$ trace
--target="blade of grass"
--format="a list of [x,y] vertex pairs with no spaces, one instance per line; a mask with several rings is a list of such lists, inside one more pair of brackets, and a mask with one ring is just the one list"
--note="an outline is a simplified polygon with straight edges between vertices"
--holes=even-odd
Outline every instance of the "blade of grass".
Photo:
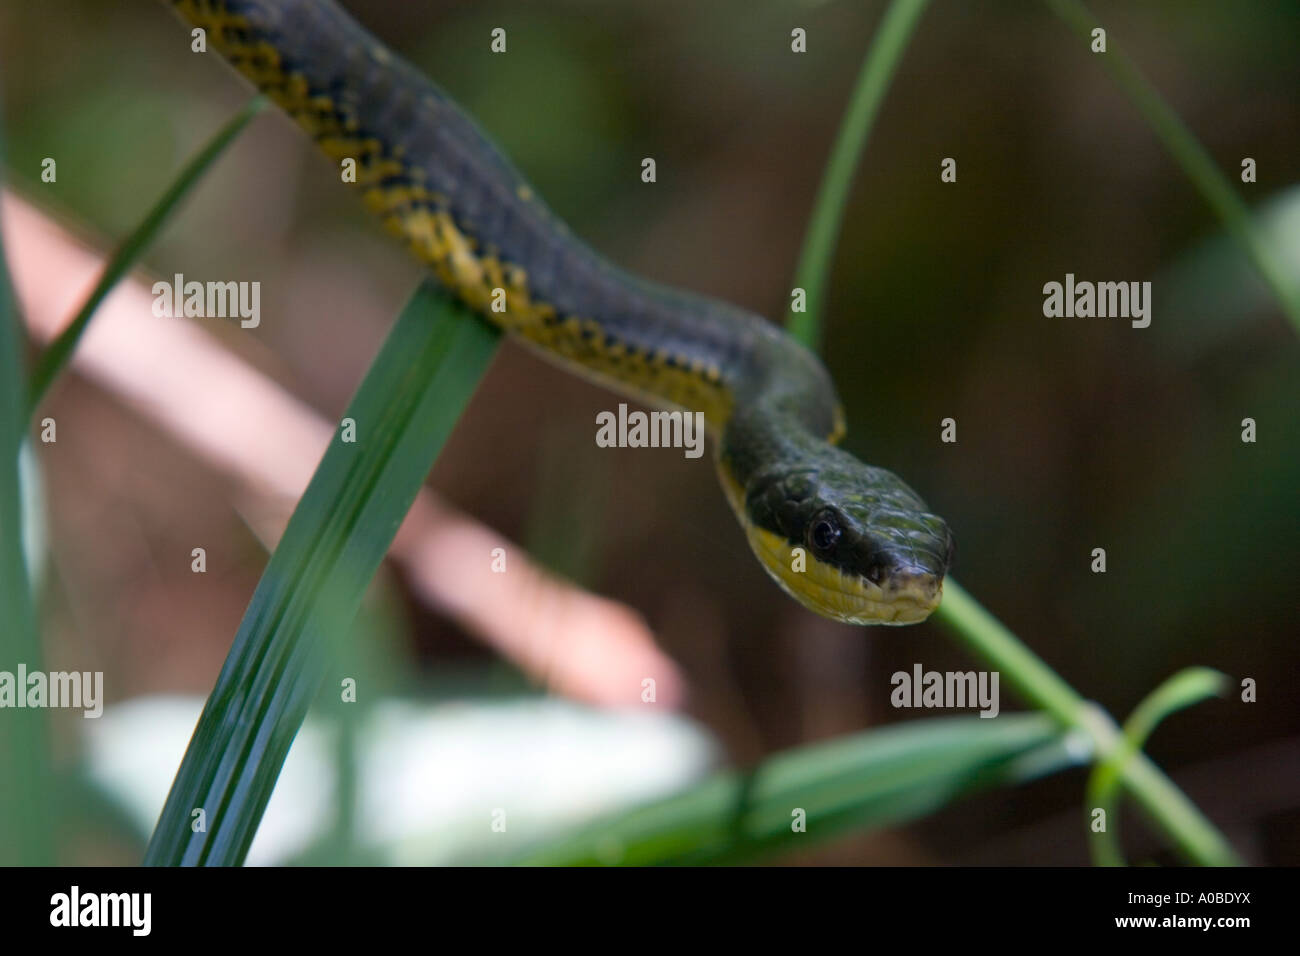
[[[1154,131],[1167,151],[1191,181],[1231,235],[1240,243],[1265,282],[1280,302],[1284,313],[1300,333],[1300,283],[1261,230],[1247,207],[1205,149],[1131,59],[1108,38],[1106,53],[1101,54],[1105,66]],[[1045,0],[1048,6],[1085,42],[1091,41],[1091,31],[1102,25],[1080,0]]]
[[69,362],[79,340],[97,308],[120,279],[132,268],[155,239],[170,216],[227,148],[268,102],[260,94],[223,126],[172,182],[143,220],[110,257],[96,285],[73,320],[38,358],[32,377],[27,402],[28,416],[32,415],[57,377]]
[[814,351],[819,349],[826,286],[852,180],[873,124],[897,66],[915,28],[927,5],[927,0],[893,0],[883,17],[862,68],[823,175],[795,274],[795,287],[805,290],[805,311],[787,313],[787,328],[792,337]]
[[[1050,713],[1065,725],[1086,731],[1093,741],[1094,751],[1103,759],[1123,744],[1113,721],[1103,711],[1087,702],[955,581],[949,577],[944,583],[944,598],[933,617],[977,655],[998,669],[1004,681],[1017,690],[1025,701]],[[1153,824],[1171,839],[1175,846],[1189,860],[1204,865],[1241,865],[1231,846],[1208,819],[1149,758],[1140,753],[1125,761],[1121,775],[1125,789],[1142,807]]]
[[[42,670],[42,655],[24,552],[19,457],[27,420],[24,391],[23,342],[5,260],[3,242],[0,238],[0,616],[0,670],[16,674],[21,663],[30,671]],[[49,865],[56,863],[51,815],[52,795],[47,712],[44,708],[6,708],[0,718],[0,864]],[[3,166],[3,142],[0,136],[0,170]],[[27,687],[16,687],[17,694],[25,698]]]
[[1092,832],[1090,844],[1096,865],[1119,866],[1124,864],[1118,836],[1118,811],[1117,800],[1122,772],[1127,761],[1143,750],[1147,739],[1162,720],[1171,714],[1201,701],[1224,693],[1227,685],[1226,675],[1208,668],[1198,667],[1180,671],[1151,692],[1136,708],[1123,728],[1123,742],[1105,759],[1098,763],[1089,779],[1085,811],[1089,818],[1096,808],[1104,809],[1105,830]]
[[[318,467],[262,577],[190,743],[144,858],[148,865],[235,865],[241,863],[253,838],[288,749],[327,668],[332,646],[354,617],[364,593],[433,462],[490,361],[498,335],[426,281],[403,310],[345,414],[357,424],[355,444],[336,439]],[[196,809],[204,810],[206,833],[191,830]]]
[[[812,221],[800,257],[794,284],[807,290],[807,311],[789,316],[789,334],[815,351],[819,342],[824,289],[854,168],[889,79],[924,8],[924,0],[894,0],[885,16],[863,68],[820,189]],[[1109,755],[1122,739],[1108,715],[1092,706],[951,578],[945,583],[945,597],[933,618],[948,628],[978,656],[991,663],[1027,701],[1054,716],[1064,726],[1087,732],[1098,754]],[[1239,865],[1240,861],[1226,840],[1160,769],[1140,753],[1125,763],[1122,775],[1124,785],[1153,821],[1191,861],[1212,865]],[[1126,78],[1148,92],[1143,101],[1167,144],[1184,162],[1199,154],[1201,158],[1190,165],[1204,192],[1218,178],[1219,187],[1208,190],[1225,212],[1241,204],[1175,116],[1130,65]],[[1077,27],[1089,18],[1077,0],[1047,0]],[[1248,244],[1253,255],[1262,249],[1266,261],[1270,252],[1264,243]],[[1270,267],[1269,274],[1277,278],[1280,270]],[[1246,231],[1254,230],[1247,216]]]
[[[572,833],[522,849],[510,862],[551,865],[631,864],[732,864],[814,844],[836,836],[901,823],[927,814],[961,796],[992,785],[1011,785],[1088,759],[1087,748],[1067,746],[1060,727],[1045,715],[1007,715],[994,720],[955,718],[915,721],[791,750],[770,758],[752,771],[719,773],[687,791],[629,811],[623,810]],[[804,832],[795,829],[799,810],[803,811]]]

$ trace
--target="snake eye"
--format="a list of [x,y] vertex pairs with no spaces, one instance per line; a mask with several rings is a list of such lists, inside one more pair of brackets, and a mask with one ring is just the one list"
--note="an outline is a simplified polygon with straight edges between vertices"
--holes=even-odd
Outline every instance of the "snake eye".
[[808,534],[810,544],[816,551],[824,553],[830,551],[838,541],[841,535],[841,528],[832,514],[822,514],[817,517],[810,526]]

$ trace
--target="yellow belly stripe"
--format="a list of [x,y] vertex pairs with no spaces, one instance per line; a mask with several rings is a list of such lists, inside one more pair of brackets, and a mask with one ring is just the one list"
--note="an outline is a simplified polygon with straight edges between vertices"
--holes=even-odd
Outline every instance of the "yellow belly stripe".
[[[328,96],[312,92],[304,75],[285,70],[279,52],[264,40],[248,42],[242,38],[252,34],[248,20],[209,0],[184,0],[176,5],[185,17],[208,32],[209,41],[316,140],[321,149],[334,160],[355,159],[357,167],[356,183],[368,208],[381,217],[388,230],[406,241],[411,253],[428,266],[455,296],[497,326],[580,368],[602,384],[654,403],[668,402],[686,409],[703,411],[710,426],[719,430],[729,417],[734,400],[718,369],[662,350],[646,353],[608,336],[600,324],[589,318],[558,315],[554,305],[533,298],[525,270],[482,248],[478,240],[459,227],[448,210],[446,199],[424,186],[425,170],[402,160],[400,151],[372,136],[361,136],[358,122]],[[492,309],[501,298],[504,293],[504,312]],[[521,198],[532,196],[527,186],[520,186]]]

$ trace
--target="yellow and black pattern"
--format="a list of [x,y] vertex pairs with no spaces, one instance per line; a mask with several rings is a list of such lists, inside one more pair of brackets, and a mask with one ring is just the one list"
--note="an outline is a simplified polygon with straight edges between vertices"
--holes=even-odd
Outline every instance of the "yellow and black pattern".
[[[518,334],[548,352],[578,364],[606,384],[704,413],[717,429],[729,418],[733,395],[716,356],[641,343],[638,336],[621,337],[596,318],[559,307],[555,301],[534,294],[526,265],[503,254],[501,245],[457,222],[453,198],[431,186],[427,158],[413,157],[400,138],[386,135],[335,92],[342,78],[326,77],[310,63],[294,61],[283,52],[293,37],[345,36],[351,61],[370,60],[370,68],[352,71],[356,77],[372,78],[389,70],[402,70],[407,80],[416,75],[352,23],[344,34],[336,29],[344,18],[332,5],[309,2],[268,3],[233,0],[176,0],[175,7],[189,22],[206,30],[207,42],[291,116],[332,160],[355,162],[355,182],[366,204],[461,300],[507,331]],[[557,231],[556,238],[577,244],[516,174],[511,201],[541,214],[535,217]],[[412,104],[417,120],[435,123],[455,106],[427,82],[420,101]],[[461,136],[456,145],[479,149],[495,170],[509,169],[489,143]],[[623,278],[610,266],[596,261],[588,265],[606,282]],[[465,130],[480,135],[461,115]]]
[[[459,299],[502,328],[619,390],[701,412],[717,434],[717,462],[723,486],[763,566],[790,594],[826,616],[855,623],[905,623],[923,618],[936,606],[952,549],[947,527],[892,473],[865,465],[834,446],[844,426],[832,383],[820,361],[768,322],[734,306],[649,283],[614,266],[574,237],[467,115],[437,87],[373,38],[331,0],[171,0],[182,17],[205,31],[207,41],[310,134],[325,154],[341,164],[351,159],[364,202]],[[787,561],[795,550],[808,552],[811,572]]]

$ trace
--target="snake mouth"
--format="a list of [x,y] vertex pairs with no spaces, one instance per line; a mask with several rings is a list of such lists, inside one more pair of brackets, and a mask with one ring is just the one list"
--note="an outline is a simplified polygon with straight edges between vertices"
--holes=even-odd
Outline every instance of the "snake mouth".
[[[868,610],[884,608],[891,608],[894,616],[889,620],[878,619],[874,623],[899,624],[917,623],[926,619],[938,606],[942,597],[943,577],[923,569],[908,569],[894,572],[885,582],[883,586],[876,586],[867,581],[867,585],[880,593],[877,598],[869,592],[863,595],[869,605]],[[860,582],[865,580],[858,576],[852,575]],[[855,623],[872,623],[866,620]]]
[[766,571],[790,596],[809,609],[828,618],[854,625],[904,625],[922,622],[937,608],[942,598],[943,577],[923,568],[906,566],[894,569],[878,583],[858,574],[846,571],[806,554],[803,562],[792,560],[791,544],[780,536],[749,523],[746,530],[752,549]]
[[795,598],[819,613],[845,623],[860,625],[904,625],[922,622],[935,610],[941,601],[943,578],[919,569],[896,572],[879,585],[860,575],[822,565],[819,573],[805,575],[790,588],[785,580],[777,579]]

